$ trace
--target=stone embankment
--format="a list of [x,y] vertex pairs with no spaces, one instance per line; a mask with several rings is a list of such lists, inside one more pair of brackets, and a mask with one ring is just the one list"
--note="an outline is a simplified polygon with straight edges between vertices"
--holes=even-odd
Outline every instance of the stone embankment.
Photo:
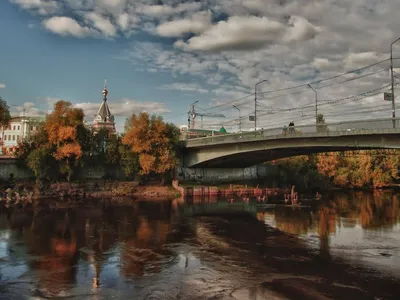
[[292,191],[288,188],[248,188],[247,185],[241,186],[243,185],[234,186],[236,185],[230,185],[229,188],[222,188],[214,186],[202,186],[184,187],[180,186],[178,181],[174,179],[173,186],[182,196],[189,197],[204,197],[223,196],[221,197],[238,196],[240,197],[245,196],[253,196],[260,197],[264,196],[268,197],[270,196],[275,197],[281,195],[287,195]]

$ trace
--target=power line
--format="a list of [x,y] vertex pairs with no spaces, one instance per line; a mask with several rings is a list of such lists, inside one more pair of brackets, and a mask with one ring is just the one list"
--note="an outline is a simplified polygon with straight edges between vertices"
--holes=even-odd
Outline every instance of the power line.
[[[336,104],[346,101],[352,100],[353,101],[359,101],[366,98],[371,97],[376,95],[386,88],[390,87],[390,84],[360,94],[338,99],[330,100],[322,100],[322,103],[320,103],[320,107],[321,106]],[[285,108],[279,108],[271,109],[271,111],[267,113],[261,114],[260,113],[259,117],[270,115],[273,115],[277,113],[299,111],[315,107],[313,106],[315,105],[311,104],[310,105],[306,105],[298,107],[289,108],[283,109]],[[218,123],[223,125],[233,123],[231,122],[239,121],[239,119],[234,119],[224,122],[220,123]],[[250,113],[241,117],[240,120],[245,119],[249,116],[254,112],[250,112]]]
[[[358,72],[363,70],[377,65],[390,60],[391,59],[386,59],[381,61],[380,61],[373,64],[362,67],[358,69],[351,70],[344,73],[340,74],[327,78],[311,82],[304,84],[299,85],[286,88],[284,88],[276,90],[264,92],[259,92],[256,94],[266,94],[289,90],[298,88],[303,87],[307,87],[308,84],[316,84],[330,80],[334,79],[353,73]],[[396,58],[394,59],[398,59],[400,58]]]
[[[358,72],[367,69],[385,62],[389,61],[391,59],[386,59],[375,63],[356,69],[351,70],[344,73],[333,76],[308,83],[309,84],[316,84],[341,77],[350,74]],[[254,92],[243,97],[224,103],[210,107],[206,108],[199,108],[205,111],[211,110],[217,108],[229,105],[253,96],[254,96]],[[382,72],[388,69],[381,69],[381,70],[367,74],[359,76],[355,78],[348,79],[344,81],[338,83],[334,83],[330,85],[326,85],[322,87],[316,87],[316,89],[321,89],[330,86],[356,80]],[[262,92],[258,92],[257,95],[262,95],[285,91],[303,87],[307,87],[307,84],[303,84],[299,85],[270,91]],[[271,97],[258,99],[261,100],[270,99],[278,97],[285,95],[297,94],[307,92],[305,91],[300,91],[289,94],[278,95]],[[394,61],[400,58],[393,58]]]

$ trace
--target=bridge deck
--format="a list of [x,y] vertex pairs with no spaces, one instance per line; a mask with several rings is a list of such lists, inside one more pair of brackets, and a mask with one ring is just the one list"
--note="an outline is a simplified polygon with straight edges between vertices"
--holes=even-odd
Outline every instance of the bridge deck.
[[202,138],[190,139],[186,141],[186,148],[193,148],[206,147],[211,145],[226,144],[232,144],[265,140],[291,139],[300,138],[325,137],[350,136],[353,135],[355,136],[377,134],[377,135],[392,134],[400,134],[400,118],[391,119],[375,119],[343,122],[315,125],[317,124],[309,125],[297,126],[290,129],[288,127],[286,133],[282,127],[249,132],[236,133]]

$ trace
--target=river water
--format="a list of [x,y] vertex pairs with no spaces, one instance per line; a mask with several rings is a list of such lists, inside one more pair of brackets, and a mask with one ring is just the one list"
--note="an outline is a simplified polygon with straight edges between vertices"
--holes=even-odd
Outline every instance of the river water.
[[303,201],[301,207],[259,205],[255,199],[179,199],[171,201],[139,201],[130,205],[98,203],[87,207],[42,208],[35,211],[15,211],[8,216],[4,213],[0,214],[0,299],[7,299],[384,299],[400,299],[400,219],[398,195],[394,192],[356,193],[343,193],[335,192],[317,201]]

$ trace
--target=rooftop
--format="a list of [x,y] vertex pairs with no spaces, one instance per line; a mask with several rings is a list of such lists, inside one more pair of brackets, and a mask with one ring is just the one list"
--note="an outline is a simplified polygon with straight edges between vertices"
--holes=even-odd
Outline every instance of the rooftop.
[[45,116],[11,116],[11,122],[20,122],[25,119],[25,120],[29,120],[31,122],[41,122],[45,120]]

